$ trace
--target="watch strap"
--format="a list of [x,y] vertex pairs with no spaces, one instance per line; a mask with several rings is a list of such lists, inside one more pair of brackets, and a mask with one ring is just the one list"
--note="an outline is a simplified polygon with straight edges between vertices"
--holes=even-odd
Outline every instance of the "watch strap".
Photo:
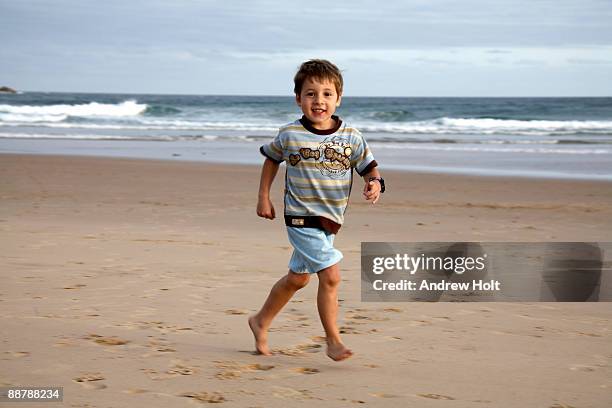
[[370,177],[369,180],[370,181],[376,180],[380,182],[381,188],[380,192],[383,193],[384,193],[386,188],[385,187],[385,182],[383,178],[381,177]]

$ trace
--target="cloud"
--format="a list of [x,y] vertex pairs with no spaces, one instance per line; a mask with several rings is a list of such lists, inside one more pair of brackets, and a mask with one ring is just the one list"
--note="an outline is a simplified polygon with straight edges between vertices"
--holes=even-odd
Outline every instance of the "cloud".
[[571,64],[586,65],[611,65],[612,63],[612,58],[605,60],[607,59],[585,58],[569,58],[568,57],[567,62]]
[[363,48],[421,48],[460,46],[489,46],[494,47],[595,45],[612,44],[612,31],[609,23],[612,19],[612,5],[601,1],[586,0],[578,4],[571,0],[546,1],[538,0],[497,0],[494,8],[484,1],[468,0],[462,2],[446,1],[386,1],[383,6],[377,1],[334,2],[258,1],[235,0],[231,2],[197,1],[182,0],[171,2],[135,0],[129,1],[106,0],[103,7],[92,1],[4,1],[0,3],[3,19],[0,35],[11,46],[29,45],[40,49],[49,43],[94,49],[103,46],[131,49],[148,45],[169,46],[217,47],[243,51],[264,51],[320,48],[322,44],[333,44],[340,49]]
[[[341,1],[315,0],[256,1],[238,0],[223,2],[200,0],[106,0],[103,5],[91,0],[0,0],[1,25],[0,74],[11,81],[47,89],[70,88],[78,76],[81,83],[98,89],[105,86],[104,75],[111,79],[126,87],[147,88],[146,80],[160,86],[159,78],[173,78],[172,86],[191,90],[190,75],[227,76],[227,92],[239,92],[239,88],[285,90],[277,76],[291,75],[301,61],[315,57],[332,59],[350,74],[358,72],[365,83],[373,71],[399,76],[407,70],[416,75],[421,71],[431,75],[420,78],[423,86],[436,86],[441,79],[433,74],[443,72],[450,77],[465,76],[475,69],[482,75],[494,75],[501,69],[521,68],[523,75],[535,76],[536,70],[578,68],[585,78],[601,78],[598,70],[610,63],[604,56],[612,51],[612,2],[604,0],[497,0],[494,7],[483,0],[467,0],[460,2],[445,0],[378,1],[368,0]],[[223,92],[222,83],[202,83],[203,93],[214,86],[215,92]],[[363,93],[380,91],[375,87]]]
[[282,62],[287,60],[300,61],[316,57],[331,59],[342,65],[342,63],[390,63],[402,65],[411,65],[430,64],[434,65],[445,64],[472,66],[476,65],[485,66],[490,62],[495,63],[504,63],[508,65],[550,65],[563,66],[570,62],[574,63],[579,62],[586,63],[590,60],[602,62],[607,61],[598,57],[602,55],[612,55],[612,46],[581,48],[574,47],[556,48],[534,47],[514,47],[495,50],[496,58],[491,58],[491,50],[483,47],[440,47],[433,49],[416,48],[412,49],[319,49],[294,51],[290,52],[282,51],[251,51],[247,52],[237,51],[219,51],[219,55],[227,59],[248,60],[256,60],[274,62]]

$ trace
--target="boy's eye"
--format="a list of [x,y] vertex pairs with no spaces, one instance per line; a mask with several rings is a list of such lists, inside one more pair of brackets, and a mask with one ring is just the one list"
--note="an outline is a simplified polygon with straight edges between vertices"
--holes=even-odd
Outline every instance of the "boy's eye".
[[[315,96],[315,92],[309,91],[304,94],[308,97],[313,97]],[[332,97],[334,96],[333,92],[324,92],[323,95],[325,97]]]

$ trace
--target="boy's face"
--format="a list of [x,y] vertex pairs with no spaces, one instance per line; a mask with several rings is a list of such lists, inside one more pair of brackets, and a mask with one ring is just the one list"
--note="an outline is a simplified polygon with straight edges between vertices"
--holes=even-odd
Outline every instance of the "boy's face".
[[325,130],[333,128],[335,124],[332,116],[340,105],[341,101],[341,95],[339,95],[333,82],[326,80],[320,83],[317,79],[309,77],[304,81],[300,95],[296,95],[296,101],[307,119],[309,119],[315,129]]

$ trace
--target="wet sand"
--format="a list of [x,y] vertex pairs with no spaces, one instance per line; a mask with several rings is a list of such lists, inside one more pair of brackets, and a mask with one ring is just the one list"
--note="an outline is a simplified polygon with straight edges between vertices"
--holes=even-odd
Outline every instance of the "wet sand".
[[[344,340],[356,356],[338,364],[327,358],[316,308],[316,278],[292,300],[274,322],[270,335],[271,357],[253,355],[253,341],[246,318],[260,307],[272,284],[284,274],[291,253],[281,218],[269,222],[254,215],[260,167],[165,161],[48,156],[0,155],[0,223],[1,257],[0,320],[2,327],[0,386],[64,386],[64,407],[192,406],[212,401],[228,407],[345,406],[364,403],[372,406],[467,407],[479,406],[606,407],[612,403],[612,309],[608,303],[369,303],[360,301],[360,241],[610,241],[612,228],[612,183],[596,182],[436,175],[382,171],[389,190],[374,208],[361,199],[362,181],[356,180],[346,220],[335,242],[346,258],[341,262],[340,324]],[[273,186],[277,214],[282,213],[283,168]]]

